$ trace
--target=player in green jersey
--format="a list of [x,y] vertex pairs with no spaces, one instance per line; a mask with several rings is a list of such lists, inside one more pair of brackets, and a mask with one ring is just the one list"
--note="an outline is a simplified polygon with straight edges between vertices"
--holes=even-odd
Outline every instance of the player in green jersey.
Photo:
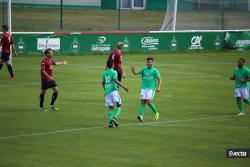
[[246,104],[250,105],[249,95],[250,71],[245,65],[244,67],[245,61],[245,59],[241,58],[238,61],[238,67],[234,69],[233,76],[229,78],[231,79],[229,80],[235,80],[235,95],[237,103],[238,109],[239,107],[240,113],[237,115],[245,115],[245,113],[243,111],[242,102],[241,104],[241,99],[243,99],[243,100]]
[[136,71],[134,66],[132,65],[131,69],[133,74],[136,75],[140,74],[142,76],[141,93],[141,98],[140,111],[138,117],[137,117],[140,122],[144,121],[143,120],[144,115],[145,111],[145,104],[147,104],[155,114],[155,120],[158,120],[159,118],[159,114],[155,106],[152,102],[155,92],[160,92],[161,80],[160,76],[160,72],[154,67],[153,66],[153,58],[151,57],[149,57],[145,60],[147,60],[147,67],[145,67],[139,70],[138,72]]
[[[113,61],[109,60],[108,62],[107,60],[107,67],[105,71],[103,72],[102,77],[102,85],[104,89],[105,93],[106,105],[108,108],[108,115],[109,127],[112,128],[113,126],[113,124],[118,127],[118,119],[120,115],[121,111],[121,107],[122,105],[120,96],[118,90],[117,85],[118,85],[125,89],[125,91],[128,91],[128,87],[119,82],[117,76],[117,70],[116,72],[113,68]],[[116,104],[116,108],[115,113],[114,111],[114,109]]]

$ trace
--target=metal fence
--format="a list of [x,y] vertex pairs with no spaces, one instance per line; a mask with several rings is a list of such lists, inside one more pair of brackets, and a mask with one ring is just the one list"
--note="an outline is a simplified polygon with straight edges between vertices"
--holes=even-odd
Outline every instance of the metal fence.
[[[160,30],[166,13],[166,0],[148,1],[145,0],[145,8],[136,8],[129,6],[128,8],[119,10],[119,6],[122,8],[121,4],[116,4],[115,8],[111,9],[107,9],[102,6],[91,7],[63,5],[61,11],[60,4],[60,0],[53,1],[57,5],[29,5],[12,3],[12,31],[21,32],[27,32],[66,31],[76,32],[83,31],[114,31],[118,30],[125,31],[139,31]],[[250,29],[250,0],[179,0],[178,3],[176,30],[205,30],[238,29]],[[0,20],[2,24],[7,24],[7,0],[0,0]]]

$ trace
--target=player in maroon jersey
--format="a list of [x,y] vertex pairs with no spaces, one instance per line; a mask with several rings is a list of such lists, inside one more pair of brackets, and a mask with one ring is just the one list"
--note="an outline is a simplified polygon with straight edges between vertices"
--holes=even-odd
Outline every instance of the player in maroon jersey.
[[15,80],[15,77],[13,73],[13,70],[10,59],[11,48],[12,48],[12,52],[15,57],[17,55],[16,52],[15,46],[13,40],[11,36],[8,32],[8,26],[6,25],[2,25],[2,28],[3,36],[0,41],[0,43],[2,47],[2,53],[0,61],[0,70],[2,69],[3,65],[3,63],[5,63],[7,67],[10,74],[9,80]]
[[40,111],[49,111],[43,107],[44,99],[45,94],[47,89],[52,88],[54,92],[52,96],[51,102],[50,105],[50,109],[55,111],[59,110],[54,104],[57,98],[59,91],[59,90],[56,83],[53,79],[52,70],[53,65],[66,65],[67,63],[68,62],[64,60],[63,62],[56,62],[52,60],[52,57],[53,53],[51,48],[49,48],[45,50],[45,58],[42,60],[41,65],[41,84],[40,103]]
[[114,64],[114,68],[113,69],[117,71],[118,75],[117,77],[120,82],[121,82],[121,79],[126,77],[123,66],[122,61],[122,53],[123,43],[121,42],[119,42],[118,41],[116,50],[112,51],[109,56],[108,59],[108,60],[112,60]]

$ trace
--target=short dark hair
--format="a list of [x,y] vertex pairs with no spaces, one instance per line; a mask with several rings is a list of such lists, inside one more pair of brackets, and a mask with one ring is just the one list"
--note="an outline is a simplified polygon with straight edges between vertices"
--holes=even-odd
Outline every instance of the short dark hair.
[[108,68],[112,68],[114,63],[113,62],[112,60],[108,60],[107,62],[107,66]]
[[117,45],[117,49],[123,49],[121,48],[125,45],[124,44],[123,42],[118,42]]
[[9,29],[7,25],[2,25],[2,29],[5,31],[9,31],[7,30]]
[[146,59],[147,61],[152,60],[153,62],[153,57],[147,57]]
[[52,49],[51,48],[47,48],[44,52],[46,56],[51,50],[52,52]]
[[244,64],[246,62],[244,58],[240,58],[239,61],[243,61]]

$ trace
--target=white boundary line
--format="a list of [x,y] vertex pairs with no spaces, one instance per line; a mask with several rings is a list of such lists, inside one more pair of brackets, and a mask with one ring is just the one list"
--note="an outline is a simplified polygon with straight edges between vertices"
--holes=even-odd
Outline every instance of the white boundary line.
[[208,32],[241,32],[250,31],[250,29],[243,29],[239,30],[185,30],[169,31],[149,31],[149,33],[182,33],[193,32],[197,33]]
[[250,126],[208,126],[204,125],[206,126],[200,125],[186,125],[188,124],[184,125],[177,124],[175,125],[166,125],[163,124],[159,125],[150,125],[150,126],[165,127],[184,127],[199,128],[216,128],[231,129],[250,129]]
[[[215,79],[222,78],[221,76],[215,75],[213,76],[194,76],[178,77],[167,77],[166,80],[170,80],[174,79],[178,80],[179,79]],[[40,86],[41,83],[39,82],[35,82],[37,83],[31,82],[33,83],[17,83],[13,84],[5,83],[0,83],[0,86],[6,86],[10,87],[21,86]],[[86,81],[62,81],[64,82],[59,81],[56,83],[61,84],[71,84],[86,83],[101,82],[101,80],[90,80]],[[132,81],[139,80],[138,78],[132,78],[130,79],[126,79],[127,81],[130,80]]]
[[[97,126],[93,127],[87,127],[70,129],[53,131],[47,132],[38,133],[22,134],[18,135],[6,136],[0,137],[0,140],[4,140],[18,138],[23,137],[40,136],[52,134],[64,133],[69,132],[79,131],[83,131],[97,129],[103,129],[108,128],[105,126]],[[208,117],[204,117],[191,119],[177,120],[170,120],[155,122],[137,123],[126,124],[119,126],[122,127],[137,126],[141,126],[145,125],[148,126],[152,126],[161,125],[169,123],[184,122],[195,121],[211,119],[229,118],[240,117],[236,115],[223,115],[225,116]],[[247,116],[246,114],[245,116]]]

